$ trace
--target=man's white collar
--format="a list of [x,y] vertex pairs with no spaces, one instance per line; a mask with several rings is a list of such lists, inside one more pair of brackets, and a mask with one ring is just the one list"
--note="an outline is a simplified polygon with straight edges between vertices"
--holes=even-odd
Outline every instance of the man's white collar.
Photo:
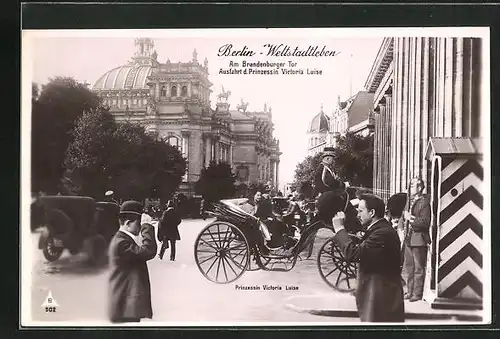
[[134,241],[136,240],[136,236],[135,236],[130,232],[126,230],[122,229],[119,230],[126,234],[130,236]]

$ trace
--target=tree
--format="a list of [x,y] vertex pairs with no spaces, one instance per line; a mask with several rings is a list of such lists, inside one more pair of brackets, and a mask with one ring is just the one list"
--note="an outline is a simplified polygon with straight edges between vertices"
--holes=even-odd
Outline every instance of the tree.
[[306,198],[310,198],[312,194],[312,187],[314,180],[315,172],[321,161],[321,154],[318,154],[314,156],[307,156],[301,163],[297,164],[294,175],[294,180],[291,185],[291,189],[302,193]]
[[337,145],[335,149],[334,164],[334,169],[338,176],[344,181],[348,181],[352,186],[363,187],[372,187],[373,181],[373,135],[365,136],[358,135],[352,132],[348,132],[344,135],[337,137]]
[[195,189],[196,193],[202,195],[204,200],[210,203],[226,198],[230,198],[235,194],[236,190],[235,184],[236,176],[232,171],[230,165],[224,162],[217,163],[212,161],[208,167],[203,168],[200,174],[200,179],[196,182]]
[[117,124],[110,113],[101,109],[88,111],[78,120],[73,132],[74,139],[68,148],[65,164],[68,170],[66,182],[70,182],[69,189],[78,194],[101,198],[104,191],[111,189],[115,191],[116,196],[126,199],[142,200],[146,198],[169,198],[178,187],[186,168],[186,161],[175,147],[170,146],[163,140],[159,140],[147,134],[142,126],[128,123]]
[[[373,175],[373,136],[361,136],[351,132],[348,132],[344,135],[337,137],[335,151],[333,167],[334,170],[341,180],[349,182],[351,186],[364,187],[371,187]],[[304,194],[306,198],[311,197],[314,180],[315,172],[321,161],[321,153],[313,157],[309,156],[298,164],[295,170],[294,179],[291,188]]]
[[54,194],[61,190],[61,181],[64,171],[64,162],[66,150],[72,139],[72,132],[75,122],[85,111],[99,108],[101,103],[100,98],[89,90],[86,85],[78,82],[72,78],[62,77],[57,77],[51,80],[39,90],[36,84],[32,84],[32,150],[31,154],[32,168],[32,191],[42,190]]

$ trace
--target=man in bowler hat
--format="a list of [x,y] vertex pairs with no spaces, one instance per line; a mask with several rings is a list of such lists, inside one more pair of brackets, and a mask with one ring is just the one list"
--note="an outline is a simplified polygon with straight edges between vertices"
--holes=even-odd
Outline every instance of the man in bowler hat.
[[[121,206],[119,216],[120,228],[111,241],[109,247],[109,260],[110,270],[108,299],[109,303],[109,318],[113,323],[132,322],[139,322],[141,318],[152,318],[151,289],[147,261],[155,257],[157,248],[152,224],[144,223],[141,228],[141,218],[143,210],[142,204],[136,201],[126,201]],[[136,244],[136,237],[141,234],[140,244]]]
[[358,312],[362,322],[404,322],[404,304],[401,274],[401,258],[400,241],[396,231],[384,217],[385,205],[381,198],[370,194],[364,194],[359,197],[358,212],[358,218],[366,230],[365,235],[359,240],[350,236],[345,228],[345,216],[344,212],[339,212],[333,217],[332,222],[335,232],[333,239],[348,262],[358,262],[357,285],[355,295]]

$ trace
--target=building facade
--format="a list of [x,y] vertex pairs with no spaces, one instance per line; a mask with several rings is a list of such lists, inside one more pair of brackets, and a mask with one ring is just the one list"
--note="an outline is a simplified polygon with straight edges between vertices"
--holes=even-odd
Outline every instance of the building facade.
[[323,106],[321,106],[320,112],[314,116],[310,122],[307,132],[308,139],[307,156],[314,156],[317,154],[322,152],[324,148],[327,144],[327,140],[329,137],[330,121],[330,117],[323,112]]
[[222,93],[218,94],[216,108],[212,109],[210,98],[213,84],[209,80],[208,61],[205,57],[203,64],[199,63],[196,49],[193,53],[192,60],[188,62],[171,63],[169,59],[164,63],[159,63],[153,40],[147,38],[135,39],[136,52],[128,64],[117,67],[105,73],[94,84],[93,91],[98,94],[109,107],[117,122],[127,121],[145,126],[146,130],[178,148],[187,160],[187,170],[180,188],[181,192],[190,195],[194,194],[194,183],[199,180],[201,169],[213,161],[223,161],[230,164],[237,176],[237,184],[264,183],[270,181],[275,188],[279,185],[279,142],[274,138],[271,108],[264,107],[263,111],[247,112],[248,103],[242,103],[232,111],[228,102],[230,92],[222,89]]
[[374,122],[372,104],[373,106],[373,94],[366,91],[360,91],[345,101],[341,101],[339,95],[336,107],[331,120],[329,137],[327,143],[335,148],[336,142],[336,137],[340,135],[344,134],[348,131],[360,135],[365,136],[372,135],[374,128]]
[[407,191],[410,177],[421,176],[429,187],[430,165],[425,159],[425,151],[430,137],[481,137],[481,117],[480,82],[482,70],[481,61],[481,40],[472,38],[402,38],[384,38],[365,85],[368,92],[373,93],[373,109],[375,113],[374,168],[374,190],[386,198],[391,194]]

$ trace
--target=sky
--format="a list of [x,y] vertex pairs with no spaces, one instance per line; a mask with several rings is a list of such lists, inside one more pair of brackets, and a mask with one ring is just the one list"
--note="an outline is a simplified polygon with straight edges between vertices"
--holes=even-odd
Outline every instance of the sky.
[[[280,142],[280,188],[284,183],[292,181],[296,165],[303,160],[307,152],[307,131],[310,121],[322,109],[327,114],[332,114],[339,96],[342,101],[363,88],[383,39],[383,35],[364,30],[360,32],[332,29],[234,30],[167,30],[143,31],[23,31],[23,72],[23,86],[32,82],[43,84],[54,76],[68,76],[93,85],[98,78],[110,69],[127,63],[135,52],[134,37],[151,37],[154,41],[159,61],[163,63],[169,58],[172,63],[190,61],[196,48],[199,63],[208,58],[209,79],[212,83],[211,105],[214,109],[222,86],[232,93],[228,100],[233,110],[241,100],[249,103],[246,111],[262,111],[266,102],[268,107],[272,107],[273,121],[275,125],[274,135]],[[322,75],[248,75],[218,74],[221,68],[228,69],[230,62],[261,62],[296,62],[294,69],[302,69],[305,74],[308,69],[322,70]],[[287,45],[293,50],[297,45],[302,51],[314,45],[335,52],[335,56],[314,57],[268,56],[264,44]],[[230,43],[233,51],[244,48],[257,52],[252,56],[219,56],[219,48]]]

